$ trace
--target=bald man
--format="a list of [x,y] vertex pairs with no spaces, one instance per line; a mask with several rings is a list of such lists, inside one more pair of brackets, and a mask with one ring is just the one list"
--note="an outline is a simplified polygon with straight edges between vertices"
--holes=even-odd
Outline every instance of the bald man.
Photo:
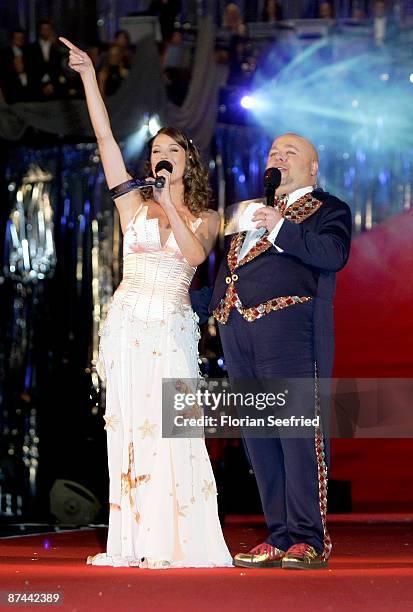
[[[346,203],[316,187],[318,164],[317,152],[309,141],[297,134],[287,133],[275,139],[268,154],[267,167],[279,168],[282,182],[276,191],[275,206],[262,206],[251,216],[256,228],[234,235],[228,251],[220,266],[210,306],[218,322],[229,379],[254,379],[263,383],[288,378],[309,381],[311,391],[294,389],[296,403],[291,406],[302,413],[294,416],[320,416],[320,400],[316,391],[321,381],[331,376],[333,360],[333,302],[336,272],[346,264],[349,254],[352,222],[350,210]],[[332,547],[326,524],[328,462],[328,439],[324,436],[322,419],[296,437],[288,437],[279,430],[276,437],[249,437],[245,434],[244,442],[257,482],[269,534],[266,540],[249,551],[236,554],[234,564],[241,567],[315,569],[326,567]]]

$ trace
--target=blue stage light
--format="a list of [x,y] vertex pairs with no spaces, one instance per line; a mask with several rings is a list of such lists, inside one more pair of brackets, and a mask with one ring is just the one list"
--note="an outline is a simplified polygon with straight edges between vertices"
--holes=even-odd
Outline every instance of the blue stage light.
[[151,116],[148,123],[148,127],[149,133],[152,137],[155,136],[161,127],[159,116],[155,114]]
[[148,122],[144,120],[138,130],[129,137],[126,142],[124,151],[126,160],[128,160],[131,158],[138,157],[142,152],[144,148],[146,142],[148,138]]
[[256,105],[256,101],[253,97],[249,95],[244,95],[241,99],[240,103],[243,108],[247,109],[251,109],[255,107]]

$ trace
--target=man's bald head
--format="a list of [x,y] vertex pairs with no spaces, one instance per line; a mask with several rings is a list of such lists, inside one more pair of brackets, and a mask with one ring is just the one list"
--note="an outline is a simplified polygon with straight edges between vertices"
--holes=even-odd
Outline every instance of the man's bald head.
[[286,133],[276,138],[272,144],[267,163],[267,167],[276,167],[280,168],[282,174],[282,178],[280,186],[276,191],[277,195],[287,193],[291,193],[297,189],[308,186],[313,186],[316,182],[318,166],[318,154],[313,144],[305,138],[295,133]]
[[291,141],[295,140],[301,143],[302,147],[307,150],[308,154],[312,161],[316,161],[318,164],[318,154],[316,149],[312,143],[307,139],[295,133],[286,133],[276,139],[283,138],[288,139]]

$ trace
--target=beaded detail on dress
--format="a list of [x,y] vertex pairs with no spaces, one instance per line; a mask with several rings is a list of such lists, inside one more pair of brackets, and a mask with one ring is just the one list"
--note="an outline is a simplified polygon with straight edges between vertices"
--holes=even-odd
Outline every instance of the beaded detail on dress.
[[[148,206],[142,206],[138,211],[125,232],[124,241],[123,278],[114,295],[113,301],[130,311],[130,314],[145,321],[163,320],[170,314],[183,306],[190,306],[188,291],[196,269],[188,263],[179,248],[171,231],[165,244],[161,244],[158,219],[147,219]],[[202,220],[200,218],[191,223],[194,233]]]

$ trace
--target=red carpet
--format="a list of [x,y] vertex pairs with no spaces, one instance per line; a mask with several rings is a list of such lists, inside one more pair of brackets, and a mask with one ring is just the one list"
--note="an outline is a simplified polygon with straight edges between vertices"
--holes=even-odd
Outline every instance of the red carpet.
[[[413,610],[413,515],[331,515],[329,529],[333,539],[333,552],[328,570],[306,571],[272,569],[266,570],[244,570],[239,568],[171,570],[143,570],[135,568],[108,568],[85,566],[86,556],[103,549],[106,533],[105,529],[88,530],[20,537],[0,540],[0,590],[63,592],[64,602],[60,609],[73,611],[180,611],[269,611],[288,608],[323,611],[364,611]],[[225,536],[232,552],[250,548],[266,536],[260,517],[230,517],[225,528]],[[8,609],[33,609],[34,605],[14,607]]]

